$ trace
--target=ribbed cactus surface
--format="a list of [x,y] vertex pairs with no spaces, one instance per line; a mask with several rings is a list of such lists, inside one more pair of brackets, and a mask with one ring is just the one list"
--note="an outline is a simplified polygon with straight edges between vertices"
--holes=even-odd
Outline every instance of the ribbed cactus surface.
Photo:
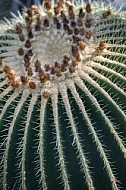
[[110,5],[107,7],[102,3],[86,3],[82,1],[65,1],[57,0],[55,4],[49,0],[45,0],[42,6],[38,7],[34,5],[17,16],[13,16],[11,21],[7,20],[2,24],[0,32],[0,190],[89,190],[111,190],[126,189],[126,147],[125,143],[126,133],[126,13],[118,11]]

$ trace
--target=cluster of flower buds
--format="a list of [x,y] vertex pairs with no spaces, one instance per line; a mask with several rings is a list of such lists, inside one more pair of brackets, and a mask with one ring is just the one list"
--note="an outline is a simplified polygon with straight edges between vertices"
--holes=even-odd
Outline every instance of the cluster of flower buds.
[[[62,0],[57,0],[54,6],[50,0],[44,0],[43,5],[45,9],[45,13],[43,17],[42,10],[38,7],[34,5],[27,9],[25,15],[25,27],[17,24],[15,28],[20,44],[22,44],[17,53],[23,64],[24,72],[21,76],[17,77],[21,79],[18,82],[12,69],[8,66],[4,65],[3,69],[7,76],[9,80],[11,85],[16,88],[20,85],[27,87],[33,90],[37,88],[38,84],[40,86],[44,85],[48,81],[52,82],[55,80],[59,81],[72,76],[82,61],[82,52],[86,51],[87,45],[92,39],[94,34],[93,33],[94,20],[92,15],[92,11],[91,4],[87,3],[85,7],[80,7],[77,13],[75,10],[74,4],[72,4],[70,0],[66,0],[64,4]],[[48,59],[48,47],[46,47],[47,51],[43,54],[39,53],[41,51],[42,45],[45,47],[47,42],[47,46],[53,46],[52,49],[56,51],[60,56],[60,50],[62,49],[67,52],[63,54],[62,59],[58,60],[58,58],[54,62],[50,64],[50,60],[46,62],[44,61]],[[60,34],[63,39],[63,42],[61,46],[59,46],[59,50],[55,50],[53,43],[58,43],[57,36],[53,37],[54,34],[52,32],[53,30]],[[98,54],[103,52],[105,48],[105,44],[101,40],[95,50]],[[101,19],[106,19],[111,13],[109,10],[101,14]],[[66,50],[64,49],[66,42],[69,38],[69,56],[68,53],[68,47]],[[43,92],[45,98],[50,96],[48,92]],[[2,65],[2,60],[0,60],[0,65]],[[48,15],[52,12],[51,16]],[[47,30],[47,35],[45,34]]]

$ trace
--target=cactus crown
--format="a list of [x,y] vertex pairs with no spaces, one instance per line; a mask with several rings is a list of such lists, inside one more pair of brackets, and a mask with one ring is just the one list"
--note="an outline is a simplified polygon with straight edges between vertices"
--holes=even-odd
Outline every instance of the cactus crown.
[[[20,189],[24,190],[28,189],[61,189],[68,190],[72,189],[76,190],[85,188],[90,190],[103,188],[98,181],[96,176],[100,177],[99,173],[100,167],[97,163],[100,155],[101,159],[101,165],[104,165],[105,175],[108,182],[113,190],[119,189],[115,173],[114,174],[112,165],[108,156],[107,149],[111,150],[110,156],[112,161],[114,152],[111,145],[113,143],[117,153],[123,154],[124,158],[120,157],[125,163],[126,151],[125,144],[123,139],[126,135],[125,127],[126,123],[125,107],[126,97],[125,89],[126,85],[126,25],[125,14],[115,10],[113,7],[106,8],[104,4],[77,2],[66,0],[67,1],[57,0],[55,4],[49,0],[45,0],[42,6],[38,7],[34,5],[24,11],[22,15],[16,16],[10,21],[8,20],[2,24],[2,29],[0,32],[0,95],[1,102],[0,113],[1,154],[0,161],[1,175],[0,184],[2,189]],[[126,187],[124,176],[120,174],[119,166],[115,164],[117,168],[117,176],[122,183],[122,187]],[[97,152],[96,157],[96,162],[91,159],[95,151]],[[74,165],[75,175],[72,169],[71,163]],[[78,175],[79,183],[75,180]],[[11,169],[15,176],[11,176]],[[86,153],[89,152],[89,159]],[[47,118],[52,118],[52,122]],[[35,184],[34,188],[31,186]]]

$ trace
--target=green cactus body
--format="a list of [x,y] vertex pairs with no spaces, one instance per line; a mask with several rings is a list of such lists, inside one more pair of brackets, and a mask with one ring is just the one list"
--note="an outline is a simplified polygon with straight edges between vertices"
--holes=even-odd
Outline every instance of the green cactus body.
[[75,2],[66,1],[63,3],[59,0],[55,4],[49,0],[45,0],[40,7],[34,6],[24,11],[22,15],[15,16],[11,21],[7,20],[1,25],[0,36],[0,144],[0,190],[71,190],[111,190],[126,189],[126,148],[125,144],[126,130],[126,54],[126,13],[117,11],[112,7],[107,8],[104,4],[93,3]]

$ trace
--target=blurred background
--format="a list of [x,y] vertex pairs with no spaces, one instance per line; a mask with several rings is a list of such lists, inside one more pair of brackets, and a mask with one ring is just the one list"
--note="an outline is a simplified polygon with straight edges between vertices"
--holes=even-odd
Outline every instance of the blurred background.
[[[9,18],[10,16],[10,12],[12,12],[16,14],[17,14],[17,10],[21,10],[24,7],[30,7],[31,4],[37,4],[35,5],[41,4],[43,0],[0,0],[0,19],[4,19],[2,18],[5,17]],[[122,1],[114,0],[102,0],[108,4],[111,2],[115,3],[113,4],[117,3],[117,5],[119,8],[123,5],[125,5],[121,8],[125,11],[126,9],[126,0],[120,0]]]

